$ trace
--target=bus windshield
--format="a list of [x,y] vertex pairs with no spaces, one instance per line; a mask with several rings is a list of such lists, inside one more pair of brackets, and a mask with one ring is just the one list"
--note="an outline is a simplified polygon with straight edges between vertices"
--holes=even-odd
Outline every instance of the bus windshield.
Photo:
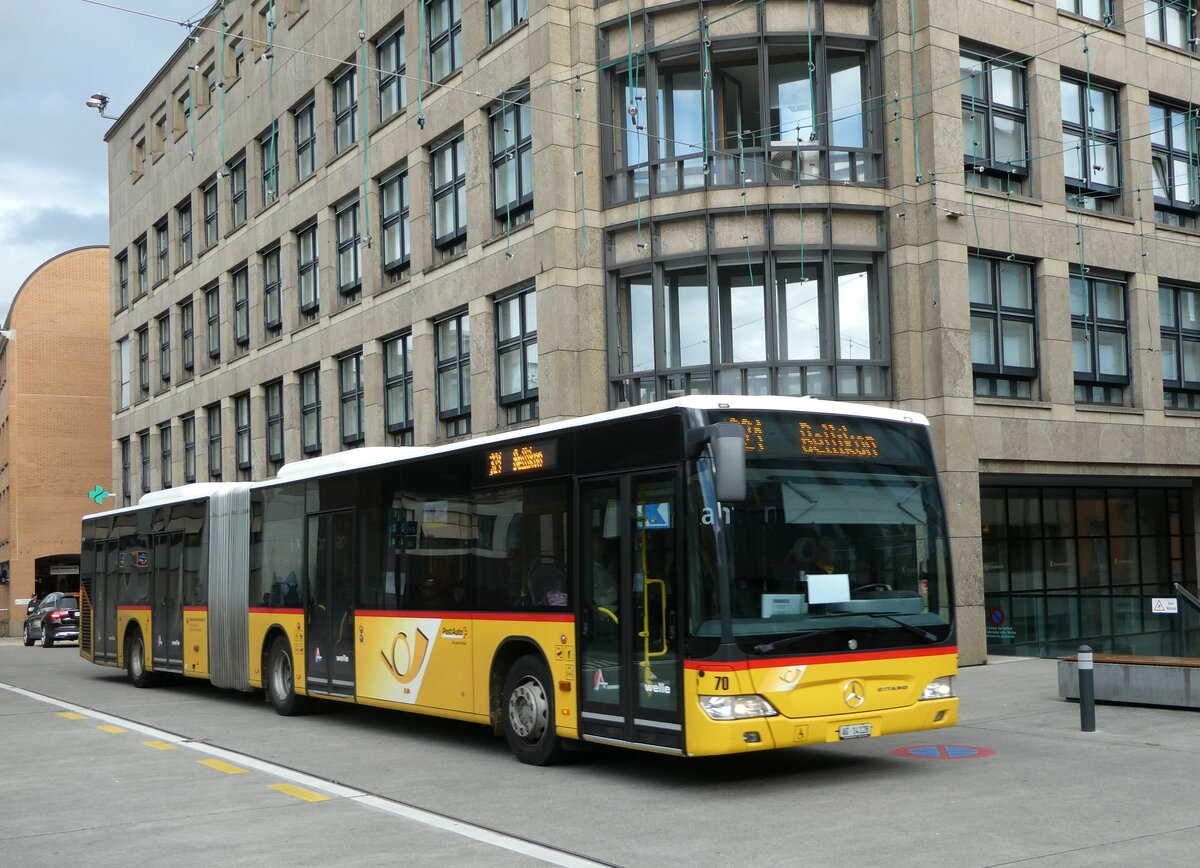
[[[715,507],[703,484],[696,485],[702,526],[710,523],[719,540],[715,549],[723,570],[698,572],[699,585],[727,581],[733,639],[749,654],[796,653],[930,645],[948,639],[952,615],[951,584],[942,505],[927,430],[919,425],[860,418],[776,414],[714,421],[739,421],[747,428],[747,499],[743,502]],[[721,635],[721,596],[712,585],[692,595],[691,627],[696,640]]]

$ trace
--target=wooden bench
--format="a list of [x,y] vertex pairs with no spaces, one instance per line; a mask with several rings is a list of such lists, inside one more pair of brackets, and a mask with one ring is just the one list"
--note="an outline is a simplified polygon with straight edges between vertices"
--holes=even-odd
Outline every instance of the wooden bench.
[[[1094,664],[1093,677],[1095,700],[1140,705],[1200,709],[1200,658],[1096,653],[1093,657]],[[1078,658],[1073,655],[1058,659],[1058,681],[1060,698],[1078,701]]]

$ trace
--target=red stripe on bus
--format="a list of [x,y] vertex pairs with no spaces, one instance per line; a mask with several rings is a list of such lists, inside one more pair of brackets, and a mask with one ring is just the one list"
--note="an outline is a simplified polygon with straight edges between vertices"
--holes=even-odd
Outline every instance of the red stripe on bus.
[[250,607],[248,612],[258,614],[274,614],[297,615],[304,615],[304,610],[300,608],[282,608],[260,607]]
[[367,618],[423,618],[464,619],[488,621],[552,622],[573,623],[574,617],[570,614],[544,613],[511,613],[477,612],[421,611],[398,610],[356,610],[356,616]]
[[117,605],[117,611],[151,611],[151,605]]
[[684,667],[690,670],[722,671],[773,668],[800,665],[815,665],[855,661],[860,662],[874,660],[900,659],[935,656],[949,656],[958,654],[956,645],[932,648],[881,650],[823,655],[813,655],[801,657],[787,657],[730,662],[726,661],[714,662],[699,660],[685,660]]
[[203,612],[207,611],[208,606],[184,606],[182,611],[189,612]]

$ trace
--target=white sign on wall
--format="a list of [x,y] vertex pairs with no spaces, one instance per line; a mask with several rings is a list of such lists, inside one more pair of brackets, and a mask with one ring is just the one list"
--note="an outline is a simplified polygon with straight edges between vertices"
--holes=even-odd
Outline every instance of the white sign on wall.
[[1178,614],[1178,602],[1176,598],[1152,598],[1152,612],[1156,614]]

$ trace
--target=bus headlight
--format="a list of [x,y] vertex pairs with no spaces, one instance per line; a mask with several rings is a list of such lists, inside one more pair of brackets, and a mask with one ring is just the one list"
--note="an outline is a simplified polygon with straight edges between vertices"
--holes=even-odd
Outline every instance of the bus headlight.
[[702,695],[699,699],[700,704],[705,713],[713,720],[735,720],[762,717],[776,716],[779,712],[764,698],[757,695],[742,695],[730,696],[712,695],[708,696]]
[[927,685],[920,699],[925,700],[951,698],[956,696],[954,676],[948,676],[936,679]]

